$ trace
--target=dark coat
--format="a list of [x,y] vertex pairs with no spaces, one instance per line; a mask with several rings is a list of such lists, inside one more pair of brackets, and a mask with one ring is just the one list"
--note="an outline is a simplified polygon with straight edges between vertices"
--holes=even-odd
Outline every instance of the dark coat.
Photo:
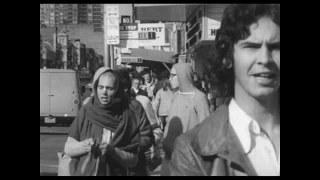
[[136,100],[132,100],[130,104],[130,108],[132,108],[136,110],[136,111],[140,116],[137,123],[139,124],[140,134],[140,148],[138,154],[138,161],[137,165],[133,168],[129,168],[128,170],[130,171],[130,176],[147,176],[148,174],[148,170],[147,161],[145,156],[145,152],[154,144],[154,138],[153,129],[148,119],[145,111],[141,103]]
[[240,176],[242,175],[257,176],[257,175],[253,167],[245,153],[237,136],[229,121],[228,105],[222,105],[215,113],[207,118],[200,124],[191,130],[179,136],[175,142],[174,151],[169,165],[170,175],[175,176]]
[[138,95],[142,95],[148,97],[148,93],[144,90],[140,89],[139,90],[137,94],[133,89],[130,90],[131,98],[134,98]]

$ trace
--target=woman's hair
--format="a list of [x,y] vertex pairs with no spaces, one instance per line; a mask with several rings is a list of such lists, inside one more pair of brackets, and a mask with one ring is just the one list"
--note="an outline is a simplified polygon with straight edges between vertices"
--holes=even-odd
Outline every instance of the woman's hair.
[[234,69],[227,67],[234,61],[233,57],[234,51],[234,45],[240,40],[244,40],[250,36],[250,25],[257,22],[260,18],[264,17],[268,17],[276,24],[280,27],[280,5],[270,4],[240,4],[238,5],[230,5],[225,9],[222,20],[220,29],[217,32],[215,47],[216,48],[217,58],[216,60],[221,68],[217,74],[218,79],[223,82],[227,83],[228,88],[227,90],[229,95],[234,96]]
[[131,79],[129,75],[129,70],[125,68],[121,68],[121,69],[114,70],[114,74],[118,77],[119,81],[119,85],[120,83],[123,87],[123,90],[127,89],[128,92],[125,93],[129,93],[131,88],[132,82],[131,84]]
[[161,73],[159,79],[159,80],[168,79],[170,78],[170,71],[166,70],[162,72]]
[[165,78],[167,79],[163,79],[162,84],[163,82],[163,91],[167,91],[168,89],[172,91],[172,87],[170,82],[169,79]]
[[196,75],[199,81],[201,78],[199,74],[200,73],[194,72],[192,76],[194,78]]

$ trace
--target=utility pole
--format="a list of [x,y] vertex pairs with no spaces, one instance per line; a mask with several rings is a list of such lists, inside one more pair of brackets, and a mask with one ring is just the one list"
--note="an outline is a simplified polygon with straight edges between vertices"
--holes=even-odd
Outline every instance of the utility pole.
[[108,5],[104,4],[103,3],[104,9],[103,13],[104,12],[103,16],[104,28],[103,27],[104,31],[104,67],[110,67],[109,51],[109,45],[107,43],[107,28],[106,24],[107,24],[106,18],[107,14],[107,6]]
[[110,53],[111,59],[110,57],[111,61],[111,68],[114,69],[115,69],[114,56],[114,45],[110,45],[110,50],[111,48]]
[[132,23],[135,23],[135,12],[136,14],[134,4],[132,4]]
[[[57,50],[58,36],[58,28],[56,25],[55,33],[56,31],[55,36],[55,51],[57,55]],[[56,63],[58,63],[58,57],[56,54]]]

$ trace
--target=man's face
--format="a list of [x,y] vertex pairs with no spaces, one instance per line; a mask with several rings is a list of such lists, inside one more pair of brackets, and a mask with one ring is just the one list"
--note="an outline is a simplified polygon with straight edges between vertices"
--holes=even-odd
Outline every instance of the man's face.
[[132,85],[135,89],[139,89],[140,85],[140,80],[136,79],[133,79],[132,84]]
[[170,76],[169,80],[171,85],[173,89],[179,87],[179,84],[177,76],[175,67],[172,67],[172,68],[170,72]]
[[145,82],[150,83],[151,81],[150,74],[148,73],[143,76],[145,80]]
[[98,98],[101,103],[102,104],[106,105],[106,104],[110,103],[114,96],[116,92],[115,86],[116,78],[112,73],[108,72],[104,74],[103,74],[100,76],[97,88],[97,94]]
[[251,34],[247,39],[238,41],[234,46],[234,57],[235,79],[235,92],[242,94],[247,94],[252,97],[257,98],[264,98],[268,97],[278,91],[280,84],[280,27],[273,22],[270,18],[264,18],[266,17],[260,19],[257,23],[255,23],[250,26],[250,30]]

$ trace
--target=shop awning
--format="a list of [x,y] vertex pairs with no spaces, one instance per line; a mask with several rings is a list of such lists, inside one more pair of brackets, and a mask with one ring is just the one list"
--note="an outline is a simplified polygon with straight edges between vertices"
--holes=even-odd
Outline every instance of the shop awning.
[[160,6],[162,5],[152,6],[153,5],[147,6],[141,6],[135,5],[135,19],[137,20],[152,21],[159,21],[180,22],[185,22],[189,16],[200,4],[195,4],[189,5],[185,4],[175,5],[177,4],[173,5],[166,5]]

